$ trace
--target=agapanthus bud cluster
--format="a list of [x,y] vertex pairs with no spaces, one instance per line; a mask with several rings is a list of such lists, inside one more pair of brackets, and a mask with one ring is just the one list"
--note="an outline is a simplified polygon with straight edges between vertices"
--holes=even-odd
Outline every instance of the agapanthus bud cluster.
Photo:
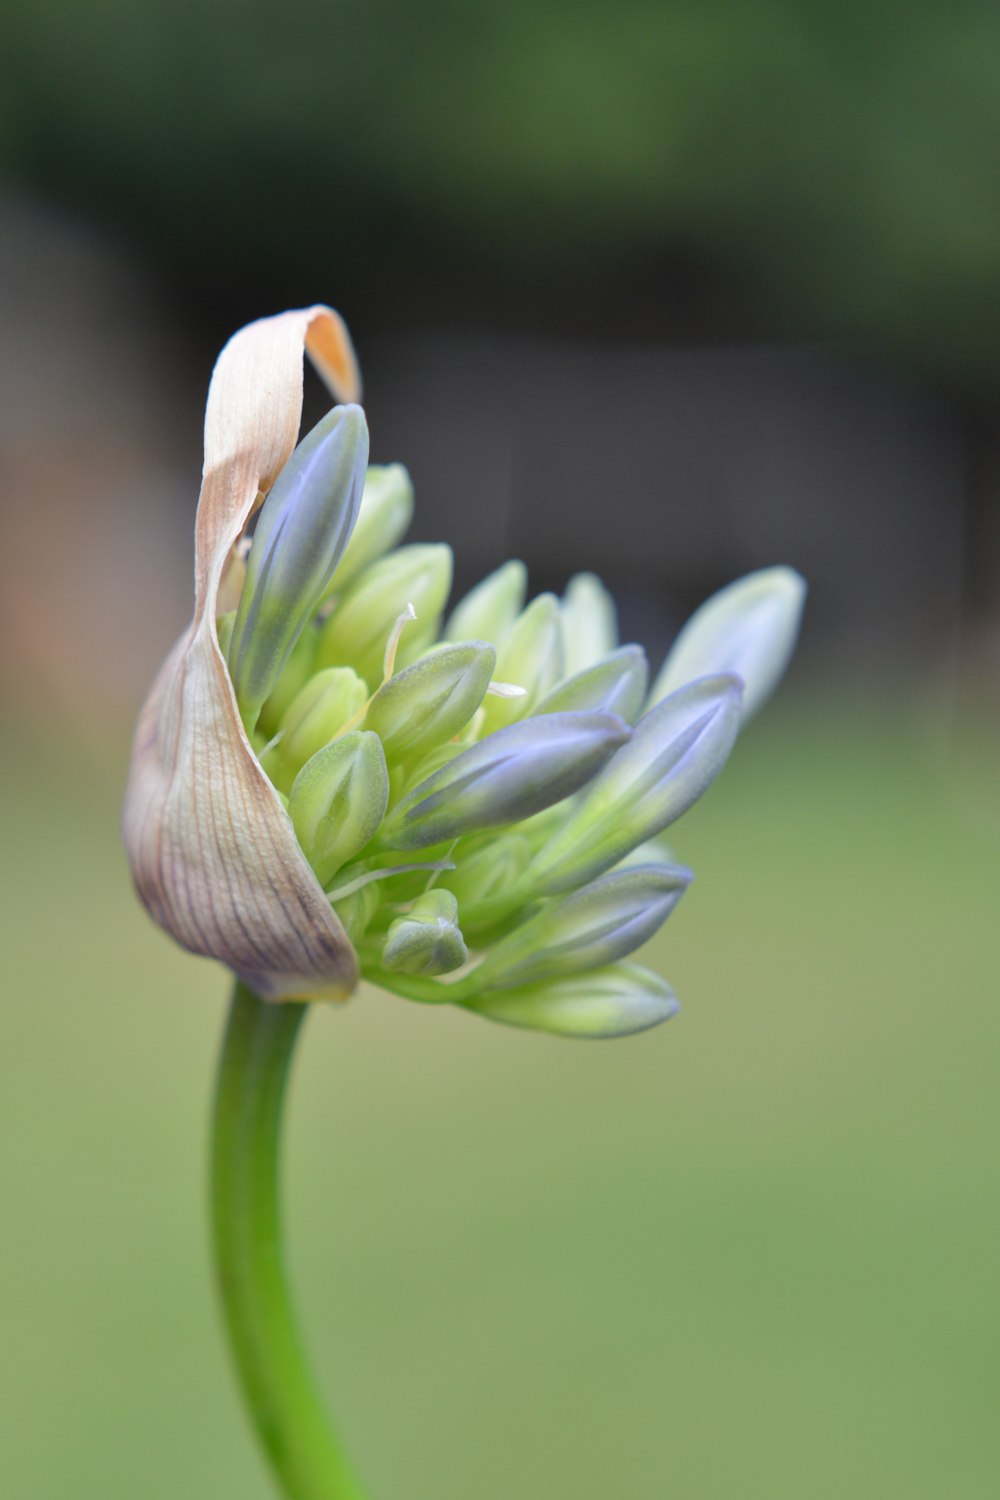
[[413,507],[413,488],[402,466],[368,467],[367,427],[360,406],[336,407],[299,445],[265,497],[249,549],[238,607],[218,620],[218,634],[249,741],[288,812],[299,845],[351,941],[363,976],[399,996],[452,1004],[512,1024],[576,1036],[612,1036],[642,1029],[672,1015],[677,1005],[666,981],[628,960],[663,924],[693,877],[654,842],[706,789],[724,766],[742,721],[774,688],[794,647],[804,589],[797,573],[777,567],[744,578],[707,602],[682,632],[651,692],[643,649],[617,643],[614,603],[596,576],[572,578],[562,597],[544,593],[528,602],[525,566],[507,562],[449,609],[453,557],[447,545],[402,545]]

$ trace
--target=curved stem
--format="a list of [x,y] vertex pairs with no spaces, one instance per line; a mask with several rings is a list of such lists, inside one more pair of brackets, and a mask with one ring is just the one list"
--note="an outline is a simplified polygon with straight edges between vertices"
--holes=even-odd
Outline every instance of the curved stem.
[[220,1060],[213,1118],[211,1197],[216,1270],[230,1346],[250,1418],[287,1500],[363,1500],[363,1494],[351,1473],[308,1368],[295,1321],[283,1263],[279,1203],[279,1163],[283,1100],[296,1039],[307,1005],[264,1003],[241,984],[236,985]]

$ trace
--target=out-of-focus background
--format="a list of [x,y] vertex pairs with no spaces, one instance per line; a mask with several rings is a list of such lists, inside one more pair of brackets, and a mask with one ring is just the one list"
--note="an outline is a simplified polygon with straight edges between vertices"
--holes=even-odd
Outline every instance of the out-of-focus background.
[[648,957],[671,978],[686,1008],[661,1032],[607,1047],[561,1044],[373,994],[310,1018],[289,1126],[288,1195],[294,1268],[310,1339],[351,1446],[377,1500],[531,1500],[536,1497],[991,1500],[1000,1485],[997,1137],[1000,1000],[1000,12],[985,0],[698,3],[300,4],[7,0],[0,18],[0,725],[4,1000],[0,1012],[0,1492],[6,1500],[263,1500],[270,1492],[234,1397],[214,1316],[203,1218],[206,1107],[227,989],[222,972],[173,950],[135,904],[116,837],[130,726],[150,675],[187,618],[204,393],[217,347],[251,316],[324,299],[346,314],[363,361],[374,458],[408,463],[418,491],[415,535],[456,545],[459,587],[518,554],[540,590],[596,565],[619,595],[623,630],[659,657],[686,611],[731,576],[774,561],[799,566],[812,585],[800,655],[780,694],[674,841],[699,880]]

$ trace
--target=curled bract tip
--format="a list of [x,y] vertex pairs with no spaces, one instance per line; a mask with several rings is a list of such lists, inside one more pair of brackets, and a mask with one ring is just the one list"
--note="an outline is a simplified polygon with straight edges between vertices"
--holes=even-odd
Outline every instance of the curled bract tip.
[[346,325],[333,309],[319,305],[258,320],[238,332],[223,349],[213,373],[206,407],[204,472],[196,520],[195,606],[192,622],[163,665],[142,711],[134,742],[123,819],[124,841],[136,888],[154,919],[187,950],[221,960],[262,998],[273,1000],[345,999],[358,983],[358,964],[353,948],[299,844],[280,797],[260,765],[244,729],[216,632],[216,615],[229,569],[241,569],[240,542],[260,495],[268,490],[294,449],[301,419],[305,351],[337,400],[350,403],[360,397],[360,376]]

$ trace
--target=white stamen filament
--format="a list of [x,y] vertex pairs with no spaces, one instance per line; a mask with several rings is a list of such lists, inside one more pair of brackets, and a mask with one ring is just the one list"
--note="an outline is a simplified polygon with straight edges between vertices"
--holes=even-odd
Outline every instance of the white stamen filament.
[[417,615],[412,603],[408,602],[404,611],[397,618],[391,632],[386,645],[383,669],[383,685],[393,676],[396,656],[403,631],[408,623],[417,619]]
[[455,870],[455,865],[446,861],[430,862],[426,861],[379,869],[362,874],[342,887],[325,891],[328,900],[333,904],[372,882],[401,874],[429,870],[437,872]]
[[267,754],[276,747],[283,738],[287,730],[282,726],[267,743],[258,754],[258,760],[262,761]]

